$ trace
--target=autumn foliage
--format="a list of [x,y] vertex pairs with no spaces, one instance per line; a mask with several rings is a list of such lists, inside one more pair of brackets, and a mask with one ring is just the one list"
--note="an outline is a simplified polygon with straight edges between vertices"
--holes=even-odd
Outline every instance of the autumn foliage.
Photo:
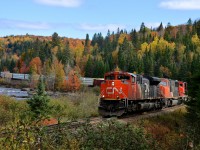
[[80,86],[80,80],[76,71],[72,70],[69,72],[67,83],[67,90],[70,91],[75,91],[79,90]]
[[55,60],[53,66],[53,68],[55,72],[54,71],[55,75],[55,89],[60,90],[61,90],[65,89],[64,85],[66,77],[65,74],[64,69],[64,65],[63,67],[62,63],[57,60]]
[[33,72],[37,74],[41,74],[41,71],[42,65],[41,61],[39,57],[36,57],[32,59],[29,65],[32,73],[33,73]]
[[75,39],[64,37],[60,37],[56,32],[51,36],[36,36],[32,35],[0,37],[0,71],[9,71],[12,73],[24,73],[41,74],[45,76],[48,89],[67,90],[68,84],[66,77],[71,69],[76,66],[81,69],[79,73],[81,77],[103,78],[103,74],[109,71],[113,71],[118,66],[123,71],[132,72],[136,72],[139,74],[143,74],[160,77],[168,76],[171,78],[186,81],[195,73],[200,66],[199,64],[200,58],[200,20],[195,20],[193,23],[190,18],[186,24],[174,26],[169,23],[164,27],[162,23],[156,28],[149,28],[142,23],[139,30],[133,29],[130,32],[125,29],[118,29],[115,31],[108,30],[107,35],[103,37],[102,33],[96,33],[91,37],[87,33],[85,39]]

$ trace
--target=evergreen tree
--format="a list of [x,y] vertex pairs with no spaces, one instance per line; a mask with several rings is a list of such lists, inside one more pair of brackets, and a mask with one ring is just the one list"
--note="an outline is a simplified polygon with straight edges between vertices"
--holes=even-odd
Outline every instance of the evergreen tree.
[[200,38],[200,21],[199,19],[196,23],[196,31],[199,38]]
[[89,55],[89,57],[85,67],[85,77],[93,77],[93,66],[94,64],[92,59]]
[[[142,43],[145,42],[145,38],[146,28],[144,23],[143,21],[140,27],[140,30],[139,31],[141,35],[140,39]],[[142,37],[142,38],[141,39],[141,37]]]
[[59,45],[58,50],[56,55],[59,62],[61,62],[63,57],[63,54],[60,46]]
[[44,47],[45,55],[46,59],[50,60],[50,66],[52,64],[53,60],[53,56],[50,45],[49,43],[46,43]]
[[86,40],[85,41],[83,55],[91,54],[90,53],[90,43],[89,34],[86,34]]
[[163,26],[162,21],[161,23],[157,29],[158,32],[163,30]]
[[139,48],[138,43],[139,45],[138,40],[138,36],[136,30],[135,29],[131,31],[130,35],[132,43],[135,48]]
[[150,49],[149,51],[146,50],[143,60],[144,60],[144,73],[147,75],[153,76],[154,74],[154,69],[153,58],[153,54]]
[[56,32],[54,32],[52,36],[52,47],[59,46],[60,44],[60,38]]
[[162,37],[164,33],[164,30],[162,22],[161,23],[157,29],[158,33],[158,36]]
[[34,45],[33,49],[34,47],[33,56],[31,57],[35,58],[33,57],[38,57],[40,49],[40,42],[38,38],[37,38],[35,42],[34,41]]
[[128,62],[127,64],[128,58],[129,53],[130,55],[129,50],[130,52],[129,44],[128,40],[125,38],[122,45],[120,46],[118,56],[118,61],[119,69],[120,67],[123,71],[127,71],[128,67]]
[[113,70],[114,70],[116,64],[114,64],[113,58],[112,54],[109,54],[105,60],[106,64],[107,64],[107,68],[105,69],[106,71],[104,72],[107,72]]
[[69,42],[67,42],[65,47],[63,51],[62,58],[62,64],[65,65],[69,63],[71,58],[70,50],[69,46]]
[[96,32],[93,36],[91,43],[92,47],[93,46],[97,43],[97,35]]
[[44,63],[46,58],[44,49],[40,49],[39,54],[39,56],[42,62],[43,65]]
[[40,77],[39,82],[37,88],[37,92],[31,99],[27,101],[29,107],[32,114],[32,118],[37,121],[40,121],[44,119],[48,118],[48,116],[50,113],[50,109],[49,102],[50,100],[47,95],[45,91],[45,87],[42,77]]
[[199,85],[200,77],[200,70],[198,67],[198,73],[197,71],[190,80],[189,89],[189,96],[191,97],[189,101],[187,103],[187,112],[186,119],[187,117],[189,128],[188,126],[189,132],[189,136],[194,145],[196,146],[200,144],[200,83]]
[[111,70],[107,61],[105,64],[104,71],[104,73],[109,72]]
[[10,65],[9,70],[12,74],[14,71],[14,69],[16,65],[16,63],[12,58]]
[[190,17],[189,20],[187,22],[187,32],[191,33],[190,32],[190,28],[192,27],[192,21]]

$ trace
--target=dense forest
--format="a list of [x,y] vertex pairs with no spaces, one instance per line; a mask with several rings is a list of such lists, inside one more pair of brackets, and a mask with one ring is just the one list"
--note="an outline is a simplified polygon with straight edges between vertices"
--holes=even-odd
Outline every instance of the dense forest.
[[[200,148],[200,87],[199,83],[200,79],[200,20],[192,21],[190,18],[185,25],[172,26],[169,22],[165,28],[162,23],[156,29],[148,29],[143,22],[138,32],[134,28],[129,32],[124,29],[118,29],[116,33],[108,31],[105,37],[100,33],[95,33],[91,39],[87,33],[86,39],[73,39],[59,36],[56,32],[49,37],[29,35],[17,36],[8,36],[0,38],[0,71],[9,71],[13,73],[28,73],[32,76],[37,75],[44,75],[50,79],[54,77],[56,89],[61,90],[66,80],[65,76],[67,75],[69,80],[79,80],[77,76],[94,77],[103,77],[104,73],[108,71],[118,69],[135,73],[183,80],[189,82],[189,100],[186,107],[175,112],[136,121],[129,124],[121,123],[114,120],[109,120],[93,126],[88,119],[81,127],[76,127],[72,130],[69,123],[67,127],[63,128],[62,123],[71,120],[94,117],[98,116],[98,101],[99,87],[89,88],[84,86],[76,93],[69,93],[62,97],[49,97],[45,90],[45,83],[41,77],[34,96],[30,99],[26,101],[17,101],[6,96],[0,95],[0,149],[135,149],[139,150],[148,149],[192,149],[196,150]],[[53,132],[45,125],[51,124],[51,120],[58,124]],[[77,86],[68,86],[73,87],[70,91],[77,91]]]
[[50,75],[60,74],[62,76],[67,75],[73,68],[79,75],[87,77],[103,77],[104,73],[108,71],[113,70],[118,67],[119,69],[140,74],[144,74],[161,77],[165,76],[176,79],[187,81],[191,76],[200,66],[200,20],[193,21],[189,19],[186,24],[174,26],[169,23],[164,28],[162,22],[157,28],[151,29],[146,27],[144,23],[141,24],[139,31],[133,29],[129,32],[123,28],[123,30],[119,29],[115,32],[111,32],[108,30],[107,34],[104,38],[101,33],[95,33],[91,39],[87,33],[86,39],[73,39],[59,36],[56,32],[49,37],[28,35],[20,36],[8,36],[0,38],[0,71],[8,71],[18,73],[24,73]]

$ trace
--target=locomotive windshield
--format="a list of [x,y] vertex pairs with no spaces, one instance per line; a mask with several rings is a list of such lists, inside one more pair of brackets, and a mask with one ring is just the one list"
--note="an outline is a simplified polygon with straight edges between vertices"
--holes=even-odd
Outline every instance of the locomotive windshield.
[[130,76],[122,75],[117,75],[117,79],[120,80],[129,80],[130,78]]
[[115,76],[113,75],[107,75],[109,76],[105,76],[105,80],[114,80],[115,78]]
[[130,76],[129,76],[122,74],[120,74],[116,75],[113,74],[105,76],[105,80],[130,80]]

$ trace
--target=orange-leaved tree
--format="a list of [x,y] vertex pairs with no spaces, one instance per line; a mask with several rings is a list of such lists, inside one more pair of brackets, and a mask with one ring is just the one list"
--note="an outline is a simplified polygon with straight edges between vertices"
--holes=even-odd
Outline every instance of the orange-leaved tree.
[[71,70],[68,75],[67,86],[67,90],[75,92],[76,91],[80,89],[80,82],[81,84],[78,73],[76,72],[78,71]]
[[31,72],[33,72],[37,74],[41,74],[42,64],[42,63],[39,57],[34,57],[36,58],[33,58],[29,64],[29,66],[31,70]]

